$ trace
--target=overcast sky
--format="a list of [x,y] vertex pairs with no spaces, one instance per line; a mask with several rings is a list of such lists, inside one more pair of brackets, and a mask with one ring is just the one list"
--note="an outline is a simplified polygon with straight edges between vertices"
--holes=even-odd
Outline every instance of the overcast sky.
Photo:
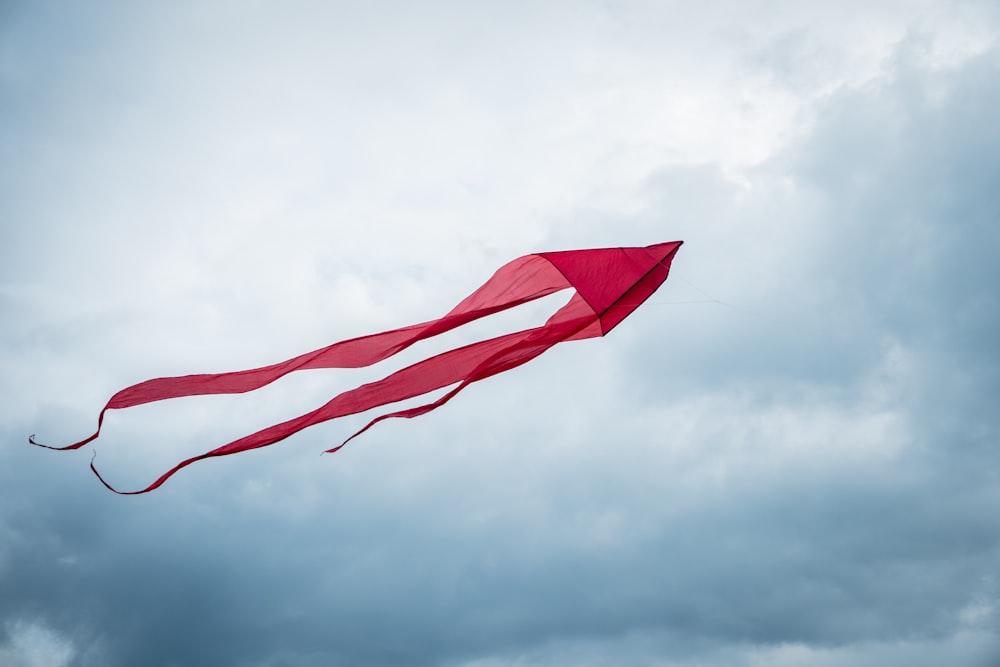
[[[254,666],[577,667],[995,667],[1000,664],[1000,136],[1000,7],[989,0],[908,0],[640,2],[7,2],[0,3],[0,657],[4,667]],[[188,398],[109,414],[96,445],[69,454],[31,448],[27,436],[60,445],[87,436],[109,395],[144,378],[262,366],[341,339],[439,317],[510,258],[539,251],[658,243],[685,240],[661,291],[607,337],[563,345],[518,370],[478,384],[432,415],[381,424],[336,455],[319,457],[371,418],[363,414],[312,428],[274,447],[192,466],[146,497],[118,497],[105,490],[87,468],[91,457],[118,487],[142,488],[178,460],[318,406],[336,393],[431,353],[544,318],[564,296],[414,350],[404,361],[360,371],[308,371],[246,396]]]

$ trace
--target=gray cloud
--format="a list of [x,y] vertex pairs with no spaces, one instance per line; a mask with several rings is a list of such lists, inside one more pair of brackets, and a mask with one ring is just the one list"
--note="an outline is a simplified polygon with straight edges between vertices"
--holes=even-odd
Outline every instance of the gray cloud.
[[[334,47],[335,54],[364,55],[366,33],[386,49],[380,61],[330,75],[364,111],[337,117],[358,122],[359,139],[335,132],[317,137],[321,147],[354,146],[343,164],[295,144],[296,128],[316,128],[310,110],[288,108],[252,85],[257,79],[331,110],[336,100],[312,87],[324,70],[301,68],[311,55],[327,63],[318,28],[296,41],[299,17],[236,17],[227,38],[200,12],[66,16],[15,10],[4,34],[3,96],[21,101],[5,108],[0,193],[4,246],[0,303],[4,402],[0,478],[0,658],[15,664],[118,665],[670,665],[994,665],[1000,656],[998,570],[997,354],[998,134],[991,112],[1000,96],[995,49],[947,66],[935,62],[936,37],[896,43],[880,77],[850,81],[852,51],[837,52],[806,16],[749,25],[733,56],[804,98],[802,118],[769,158],[749,168],[721,160],[657,159],[649,174],[609,194],[588,177],[543,185],[573,195],[548,206],[537,227],[427,226],[425,236],[463,235],[467,256],[434,263],[433,242],[408,243],[411,225],[455,205],[464,213],[501,198],[487,188],[472,203],[439,184],[472,159],[449,142],[424,195],[376,178],[380,132],[398,142],[401,181],[425,153],[405,141],[410,115],[378,111],[393,94],[436,136],[427,108],[469,123],[468,138],[496,148],[494,169],[473,170],[469,182],[514,185],[537,153],[513,162],[491,125],[498,118],[534,139],[551,133],[545,114],[608,93],[604,78],[589,80],[553,54],[597,52],[672,66],[674,56],[645,41],[621,50],[618,31],[664,23],[649,9],[626,3],[572,26],[553,46],[539,38],[562,14],[502,23],[495,39],[522,37],[526,51],[511,67],[473,44],[494,15],[459,16],[452,25],[470,30],[451,49],[428,46],[440,32],[411,17],[348,16],[359,34]],[[351,431],[351,420],[310,430],[280,447],[193,467],[152,496],[124,499],[106,493],[85,470],[91,453],[54,454],[25,446],[27,433],[68,439],[91,426],[96,406],[120,385],[160,372],[193,372],[199,364],[246,365],[353,332],[337,316],[376,329],[432,316],[491,267],[508,249],[653,242],[686,239],[665,289],[606,339],[564,346],[518,371],[477,386],[441,412],[412,422],[384,424],[333,458],[315,455]],[[113,415],[98,448],[101,468],[127,484],[148,478],[179,456],[311,406],[332,390],[327,378],[302,378],[263,396]],[[295,180],[355,169],[367,196],[386,191],[430,215],[393,223],[369,210],[368,230],[318,221],[325,185]],[[648,159],[622,135],[603,136],[587,129],[558,147],[586,155],[594,175],[620,178],[621,155],[580,148],[589,142]],[[495,67],[501,91],[521,90],[526,99],[481,114],[470,74]],[[553,98],[524,71],[541,53],[544,71],[568,74]],[[438,107],[419,88],[447,89],[450,82],[468,98]],[[373,250],[368,267],[357,254],[368,236],[403,239]],[[256,154],[238,152],[264,128],[279,138]],[[311,247],[267,267],[271,248],[293,249],[304,238]],[[717,41],[719,26],[693,30],[692,43]],[[400,70],[395,35],[417,55]],[[194,40],[190,54],[166,48],[181,33]],[[231,105],[254,100],[262,107],[236,115]],[[819,72],[832,87],[810,86],[806,72]],[[294,51],[269,54],[262,35]],[[481,65],[448,64],[469,50]]]

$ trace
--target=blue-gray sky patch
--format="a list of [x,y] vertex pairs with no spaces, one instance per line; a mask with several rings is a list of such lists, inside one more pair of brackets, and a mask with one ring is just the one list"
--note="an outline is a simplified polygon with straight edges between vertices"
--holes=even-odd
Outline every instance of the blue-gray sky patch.
[[[999,131],[1000,19],[991,3],[884,2],[716,4],[710,12],[679,3],[523,4],[503,11],[437,3],[421,12],[300,3],[282,9],[211,2],[165,6],[6,4],[0,11],[0,661],[3,665],[390,665],[458,667],[601,665],[875,667],[994,666],[1000,657],[1000,422],[995,409],[1000,394]],[[69,441],[91,431],[99,408],[115,389],[155,375],[228,370],[266,363],[331,341],[438,316],[506,260],[532,251],[649,243],[685,239],[665,288],[608,338],[567,345],[420,420],[382,424],[336,456],[314,456],[363,425],[365,415],[309,430],[277,447],[190,468],[150,497],[120,498],[105,491],[87,470],[90,453],[57,454],[28,447],[28,434]],[[361,376],[333,371],[278,385],[261,398],[197,399],[110,417],[97,454],[115,479],[144,482],[171,461],[316,406]]]

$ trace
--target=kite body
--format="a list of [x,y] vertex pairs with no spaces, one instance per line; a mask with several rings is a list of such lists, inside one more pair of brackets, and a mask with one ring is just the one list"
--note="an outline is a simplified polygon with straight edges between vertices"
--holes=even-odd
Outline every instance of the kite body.
[[[296,370],[327,368],[359,368],[382,361],[421,341],[482,318],[568,288],[575,290],[570,300],[541,326],[507,334],[444,352],[395,372],[382,379],[341,393],[314,411],[264,429],[177,464],[144,489],[124,493],[108,485],[91,462],[91,468],[105,486],[116,493],[137,494],[155,490],[180,469],[202,459],[228,455],[274,444],[312,425],[420,395],[452,385],[456,386],[431,403],[378,416],[347,440],[353,439],[381,420],[397,417],[413,418],[442,406],[468,385],[522,365],[560,342],[603,336],[629,315],[666,280],[673,259],[682,241],[639,247],[595,249],[541,253],[523,256],[501,267],[487,282],[439,319],[344,341],[268,366],[243,371],[152,379],[126,388],[113,395],[99,415],[97,431],[88,438],[64,447],[51,447],[29,439],[32,444],[59,450],[77,449],[98,438],[105,412],[167,399],[198,395],[243,393],[258,389]],[[346,442],[328,451],[339,450]]]

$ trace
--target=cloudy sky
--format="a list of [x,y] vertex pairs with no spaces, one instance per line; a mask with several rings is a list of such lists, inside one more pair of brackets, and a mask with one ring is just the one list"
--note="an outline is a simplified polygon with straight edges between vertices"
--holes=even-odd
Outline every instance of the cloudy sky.
[[[1000,7],[988,0],[907,0],[644,2],[17,2],[0,5],[0,662],[15,667],[170,665],[498,667],[634,666],[639,667],[994,667],[1000,664],[1000,134]],[[180,459],[316,407],[336,393],[436,351],[535,322],[559,305],[553,299],[419,348],[401,361],[361,371],[306,371],[251,395],[186,399],[110,413],[97,446],[62,454],[28,446],[28,434],[58,445],[87,436],[109,395],[149,377],[253,368],[341,339],[438,317],[509,259],[535,251],[646,244],[684,239],[667,284],[607,338],[562,345],[519,370],[480,383],[431,416],[381,424],[335,456],[317,456],[366,423],[365,414],[314,427],[275,447],[192,466],[146,497],[118,497],[105,490],[87,468],[91,455],[114,485],[139,489]]]

